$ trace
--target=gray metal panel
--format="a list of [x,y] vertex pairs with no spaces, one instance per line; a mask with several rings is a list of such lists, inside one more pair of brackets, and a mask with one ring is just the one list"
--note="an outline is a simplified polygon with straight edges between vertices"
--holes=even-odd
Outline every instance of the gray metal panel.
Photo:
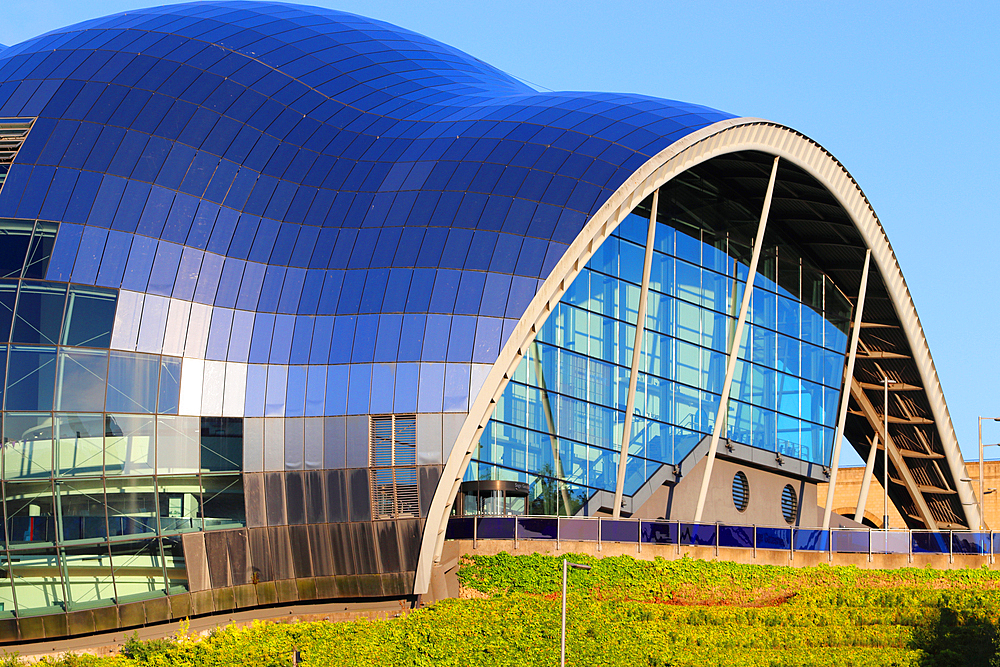
[[334,522],[347,521],[349,517],[349,493],[346,470],[330,470],[325,472],[326,480],[326,508],[328,520]]
[[205,546],[212,588],[227,587],[231,585],[231,574],[228,556],[228,542],[226,532],[207,532],[205,536]]
[[251,570],[257,577],[257,581],[272,581],[274,577],[269,543],[268,532],[266,528],[256,528],[248,531],[249,544],[250,550]]
[[356,568],[350,530],[350,524],[344,523],[329,524],[329,530],[332,547],[332,552],[335,575],[356,575]]
[[416,419],[417,445],[417,457],[416,461],[418,465],[442,464],[442,420],[440,414],[417,414]]
[[248,583],[251,581],[248,555],[247,530],[232,530],[226,532],[228,543],[228,548],[231,571],[231,584],[236,586]]
[[250,528],[260,527],[266,525],[266,520],[264,486],[264,474],[255,473],[244,475],[244,495],[247,524]]
[[383,573],[392,573],[401,571],[401,560],[398,534],[395,521],[381,521],[374,524],[378,554],[379,571]]
[[261,418],[245,418],[243,428],[244,471],[251,472],[263,472],[263,464],[264,420]]
[[324,472],[320,470],[307,470],[304,474],[304,483],[306,518],[307,524],[318,524],[327,522],[325,507],[324,476]]
[[424,466],[418,468],[418,488],[420,507],[420,516],[424,517],[427,516],[428,510],[440,477],[442,468],[441,466]]
[[350,500],[350,521],[371,521],[370,491],[368,469],[355,469],[347,471]]
[[304,426],[303,419],[299,418],[285,418],[284,423],[284,470],[301,470],[304,466]]
[[268,528],[269,540],[275,581],[294,578],[291,543],[287,527],[282,526]]
[[269,525],[283,525],[286,523],[285,512],[284,475],[279,472],[272,472],[264,474],[267,523]]
[[284,466],[284,418],[265,418],[263,457],[265,471],[275,471],[282,470]]
[[369,463],[368,416],[351,416],[347,418],[346,468],[356,468],[367,467]]
[[312,561],[308,527],[303,525],[297,525],[288,527],[289,536],[293,547],[291,551],[295,575],[296,578],[313,577],[313,566]]
[[398,520],[395,522],[399,535],[399,539],[401,558],[401,567],[402,571],[413,571],[416,569],[419,552],[419,542],[423,525],[423,521],[418,519],[411,519],[409,520]]
[[203,533],[187,533],[182,536],[185,566],[187,570],[189,591],[202,591],[210,588],[208,561],[206,555],[206,550]]
[[325,417],[324,422],[324,467],[328,469],[346,468],[346,417]]
[[334,557],[330,526],[312,524],[307,526],[309,533],[309,545],[312,558],[313,576],[320,577],[337,574],[337,570]]
[[288,524],[301,524],[305,523],[305,509],[303,483],[303,472],[296,470],[291,470],[284,473],[285,479],[286,519]]
[[307,469],[320,469],[324,467],[324,420],[322,417],[304,418],[304,467]]
[[372,522],[350,523],[351,540],[353,544],[358,574],[374,574],[378,572],[378,558],[375,543],[374,528]]
[[455,445],[460,431],[465,422],[467,417],[467,413],[459,413],[457,414],[444,414],[442,421],[442,456],[441,463],[447,459]]

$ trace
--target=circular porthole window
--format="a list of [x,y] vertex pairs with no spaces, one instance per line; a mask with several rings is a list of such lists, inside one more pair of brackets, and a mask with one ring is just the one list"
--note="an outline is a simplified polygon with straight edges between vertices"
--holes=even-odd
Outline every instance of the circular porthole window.
[[786,522],[790,524],[794,523],[796,519],[797,500],[795,491],[791,485],[786,485],[782,491],[781,502],[782,513]]
[[732,495],[734,504],[737,510],[742,513],[746,510],[748,506],[750,493],[748,481],[746,476],[742,471],[738,471],[733,478],[732,489]]

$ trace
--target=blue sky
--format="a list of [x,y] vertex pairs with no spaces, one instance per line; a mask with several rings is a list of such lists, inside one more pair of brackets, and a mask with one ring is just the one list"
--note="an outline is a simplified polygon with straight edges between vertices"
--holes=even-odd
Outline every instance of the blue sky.
[[[792,127],[820,143],[844,164],[864,190],[886,229],[920,314],[966,460],[978,458],[976,416],[1000,416],[1000,394],[993,385],[1000,376],[1000,357],[991,346],[1000,336],[998,230],[1000,130],[993,117],[1000,89],[1000,2],[965,2],[946,9],[938,2],[646,2],[612,3],[593,0],[490,0],[418,3],[410,0],[316,2],[308,2],[388,21],[448,43],[539,87],[548,89],[632,92],[703,104],[739,115],[761,117]],[[82,20],[156,3],[124,0],[5,0],[0,42],[7,45]],[[1000,423],[984,423],[985,442],[1000,442]]]

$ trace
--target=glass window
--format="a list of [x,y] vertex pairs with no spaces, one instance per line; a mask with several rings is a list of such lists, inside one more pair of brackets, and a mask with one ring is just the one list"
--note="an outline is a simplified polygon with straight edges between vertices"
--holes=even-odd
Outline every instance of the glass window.
[[118,291],[85,286],[71,285],[69,292],[61,339],[63,345],[106,348],[110,346],[111,336],[114,322]]
[[202,497],[202,486],[198,476],[159,476],[157,480],[157,505],[160,529],[164,533],[182,532],[202,529],[201,509]]
[[66,298],[66,285],[55,283],[26,283],[21,286],[11,340],[20,343],[56,345],[58,341],[62,322],[63,310]]
[[202,512],[206,530],[234,528],[246,526],[244,494],[242,475],[207,475],[202,478],[204,503]]
[[106,491],[109,537],[152,534],[157,532],[157,494],[152,477],[116,477],[108,480]]
[[106,406],[107,412],[155,413],[156,409],[157,385],[160,360],[159,356],[112,351],[110,357],[110,366],[108,374],[108,391]]
[[49,476],[52,469],[53,439],[52,413],[16,413],[6,412],[3,425],[3,463],[5,480],[30,477]]
[[[31,614],[60,613],[65,611],[65,599],[62,578],[55,576],[42,576],[42,573],[57,572],[61,564],[54,548],[44,549],[18,552],[16,564],[12,560],[10,575],[13,581],[19,614]],[[37,517],[26,517],[29,525],[38,524]]]
[[103,483],[100,478],[85,479],[65,478],[55,480],[56,526],[59,539],[63,541],[90,540],[107,538],[108,534],[105,515],[105,496]]
[[146,599],[166,588],[164,577],[164,563],[160,551],[160,540],[142,540],[140,541],[114,542],[110,544],[112,572],[116,591],[116,602],[120,604],[133,600]]
[[10,348],[5,409],[18,411],[51,410],[53,406],[53,396],[56,373],[56,352],[54,348],[23,346],[15,345]]
[[198,417],[172,417],[162,416],[157,418],[157,430],[156,435],[157,449],[156,466],[158,474],[193,473],[199,471],[200,423]]
[[4,220],[0,232],[0,254],[4,259],[5,266],[0,269],[0,277],[7,278],[20,278],[27,255],[34,223],[27,220]]
[[243,454],[243,419],[226,417],[201,417],[201,469],[205,472],[214,472],[237,471],[242,470]]
[[108,353],[104,351],[82,350],[69,350],[64,348],[60,350],[55,409],[60,411],[97,412],[102,410],[104,403],[104,389],[106,384],[108,363]]
[[0,340],[5,341],[9,340],[14,315],[14,311],[18,282],[10,280],[0,280]]
[[103,469],[105,424],[103,415],[97,414],[57,414],[56,419],[57,427],[54,434],[55,468],[58,475],[71,476],[101,476]]
[[177,414],[179,402],[181,367],[181,359],[163,356],[161,360],[157,405],[157,412],[164,414]]
[[104,470],[106,475],[133,475],[152,474],[155,469],[155,418],[151,416],[136,415],[108,414],[104,420],[105,452]]

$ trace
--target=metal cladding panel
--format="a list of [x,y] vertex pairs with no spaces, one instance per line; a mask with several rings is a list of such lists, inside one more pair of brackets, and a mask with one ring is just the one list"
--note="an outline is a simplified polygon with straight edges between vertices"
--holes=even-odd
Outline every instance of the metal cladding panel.
[[[342,12],[272,3],[201,2],[127,12],[67,27],[0,51],[0,86],[37,92],[0,97],[0,118],[37,117],[0,194],[0,216],[62,222],[46,277],[150,294],[139,307],[143,325],[115,341],[123,347],[227,363],[200,367],[206,378],[227,378],[226,392],[198,395],[198,406],[246,417],[311,417],[378,412],[466,412],[471,395],[471,364],[493,363],[507,334],[559,257],[587,220],[638,166],[685,134],[732,116],[703,106],[625,94],[540,92],[465,53],[402,28]],[[255,365],[289,365],[258,386]],[[434,384],[436,362],[448,364],[449,389]],[[283,465],[302,466],[302,453],[286,454]],[[322,373],[291,370],[298,365],[324,366]],[[175,336],[180,322],[199,335]],[[184,311],[176,306],[186,300],[205,309]],[[315,464],[319,449],[307,450],[305,465]],[[100,263],[106,253],[119,257],[117,264]],[[107,61],[97,73],[89,63]]]
[[292,559],[296,577],[310,577],[314,576],[314,567],[312,559],[312,552],[310,542],[310,533],[307,526],[301,525],[294,525],[288,527],[290,539],[293,546],[292,551]]

